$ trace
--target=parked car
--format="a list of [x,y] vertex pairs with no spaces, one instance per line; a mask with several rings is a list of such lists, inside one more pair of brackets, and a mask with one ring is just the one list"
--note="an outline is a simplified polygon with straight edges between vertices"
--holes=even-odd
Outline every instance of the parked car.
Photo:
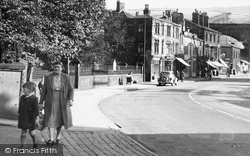
[[160,72],[160,74],[158,80],[158,85],[162,85],[171,84],[173,87],[173,85],[177,85],[177,81],[178,81],[177,77],[174,75],[173,71],[164,71]]

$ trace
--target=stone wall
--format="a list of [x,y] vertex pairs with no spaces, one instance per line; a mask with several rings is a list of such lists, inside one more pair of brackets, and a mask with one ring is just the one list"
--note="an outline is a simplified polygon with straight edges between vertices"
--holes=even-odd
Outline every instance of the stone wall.
[[[127,83],[127,78],[126,80],[127,75],[125,74],[121,74],[123,75],[103,75],[85,76],[80,76],[79,79],[78,89],[82,90],[89,89],[102,86],[107,86],[122,85],[126,85]],[[136,83],[139,83],[143,81],[143,77],[142,74],[133,74],[133,81],[136,81]]]

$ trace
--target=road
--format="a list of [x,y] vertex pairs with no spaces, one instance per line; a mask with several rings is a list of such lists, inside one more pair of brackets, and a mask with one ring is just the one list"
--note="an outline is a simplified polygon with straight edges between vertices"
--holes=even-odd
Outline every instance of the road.
[[159,155],[166,156],[191,156],[195,155],[208,156],[232,156],[236,155],[243,156],[250,156],[250,104],[249,95],[250,81],[249,77],[242,77],[240,78],[226,78],[209,81],[186,82],[182,83],[180,82],[178,86],[159,86],[153,85],[146,89],[127,92],[105,99],[99,105],[100,109],[113,121],[121,127],[121,131],[127,134],[151,150]]

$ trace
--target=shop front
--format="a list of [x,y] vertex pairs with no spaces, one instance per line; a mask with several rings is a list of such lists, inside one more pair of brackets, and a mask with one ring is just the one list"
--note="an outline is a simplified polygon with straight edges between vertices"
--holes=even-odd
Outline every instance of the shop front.
[[185,67],[190,67],[190,66],[186,61],[179,57],[175,57],[174,64],[174,73],[177,75],[178,79],[183,80],[183,77],[184,75],[180,73],[183,73],[184,71],[185,75],[188,75],[188,70],[184,70],[187,68]]

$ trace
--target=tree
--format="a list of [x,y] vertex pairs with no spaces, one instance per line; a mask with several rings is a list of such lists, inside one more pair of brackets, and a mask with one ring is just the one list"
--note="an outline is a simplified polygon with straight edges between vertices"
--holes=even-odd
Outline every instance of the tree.
[[134,38],[129,36],[128,35],[128,31],[129,25],[126,21],[126,17],[127,18],[123,12],[121,13],[116,13],[116,12],[112,14],[110,12],[110,15],[105,21],[103,26],[105,31],[105,40],[108,44],[110,49],[111,54],[112,53],[110,62],[108,63],[112,63],[113,59],[115,59],[118,61],[116,62],[121,62],[125,63],[127,62],[126,58],[127,59],[126,55],[128,54],[128,49],[129,49],[133,46],[134,40]]
[[58,1],[50,0],[39,0],[35,1],[27,0],[2,0],[0,2],[1,12],[0,33],[1,41],[15,45],[28,49],[35,49],[39,56],[45,54],[51,58],[51,62],[60,59],[64,56],[71,56],[72,58],[77,57],[80,53],[84,53],[83,48],[88,45],[94,35],[99,29],[102,22],[106,18],[105,0],[96,1],[90,0],[56,0]]
[[96,33],[92,38],[89,44],[82,50],[85,52],[81,53],[80,57],[84,63],[85,65],[98,63],[101,64],[106,64],[110,62],[111,60],[111,53],[110,49],[111,49],[108,43],[104,40],[104,36],[103,32],[98,32],[100,33]]

